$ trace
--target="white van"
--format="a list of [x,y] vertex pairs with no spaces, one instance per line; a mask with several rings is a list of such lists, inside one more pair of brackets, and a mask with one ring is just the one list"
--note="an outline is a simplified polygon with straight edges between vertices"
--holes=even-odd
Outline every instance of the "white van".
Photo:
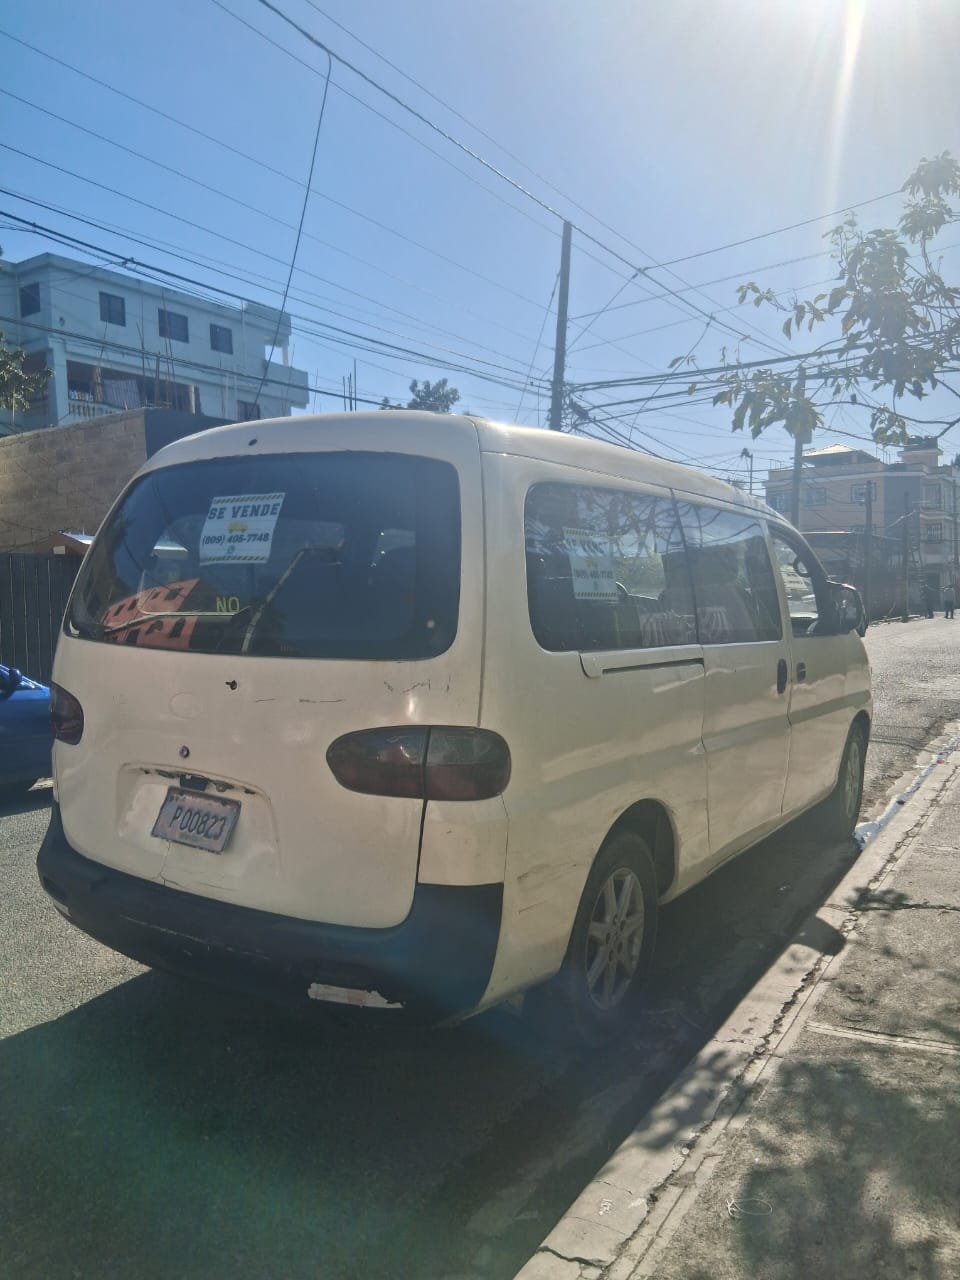
[[254,987],[284,987],[302,998],[415,1009],[437,1019],[463,1016],[539,984],[565,999],[585,1036],[604,1035],[628,1018],[655,945],[657,910],[739,852],[813,806],[836,838],[850,837],[858,813],[872,705],[857,592],[829,582],[805,541],[764,503],[686,468],[598,442],[448,415],[378,412],[279,419],[217,428],[170,445],[146,463],[108,515],[77,578],[57,650],[53,687],[55,808],[38,863],[42,884],[62,914],[90,935],[148,965]]

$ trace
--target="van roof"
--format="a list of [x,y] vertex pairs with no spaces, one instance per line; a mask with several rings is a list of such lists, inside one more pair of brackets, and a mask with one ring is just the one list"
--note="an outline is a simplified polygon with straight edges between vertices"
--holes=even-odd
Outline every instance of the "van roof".
[[570,465],[610,477],[638,480],[750,508],[777,518],[766,504],[731,485],[688,466],[614,444],[539,428],[507,424],[472,416],[402,410],[301,415],[220,426],[178,440],[153,455],[142,470],[212,457],[249,452],[306,451],[321,444],[322,435],[342,437],[341,447],[360,446],[364,427],[374,429],[381,449],[385,430],[402,432],[402,451],[442,455],[454,434],[476,438],[481,452],[505,453]]

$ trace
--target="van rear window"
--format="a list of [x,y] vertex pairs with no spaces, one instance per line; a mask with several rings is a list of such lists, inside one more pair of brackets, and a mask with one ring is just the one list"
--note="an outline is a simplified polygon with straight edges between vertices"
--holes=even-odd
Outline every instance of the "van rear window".
[[102,528],[80,572],[65,625],[68,634],[108,643],[193,652],[308,658],[390,660],[427,658],[447,650],[456,633],[460,586],[460,511],[457,472],[443,461],[397,454],[343,452],[213,459],[156,470],[137,481]]

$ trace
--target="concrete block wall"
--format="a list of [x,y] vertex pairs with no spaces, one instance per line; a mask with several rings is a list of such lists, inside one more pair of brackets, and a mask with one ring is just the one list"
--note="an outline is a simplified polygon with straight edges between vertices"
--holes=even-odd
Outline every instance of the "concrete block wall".
[[144,420],[142,410],[71,425],[0,438],[0,551],[10,551],[32,544],[61,529],[95,531],[120,490],[146,459]]

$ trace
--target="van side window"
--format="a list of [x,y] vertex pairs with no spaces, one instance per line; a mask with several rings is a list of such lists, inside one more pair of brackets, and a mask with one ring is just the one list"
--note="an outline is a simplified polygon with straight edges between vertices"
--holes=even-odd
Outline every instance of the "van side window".
[[770,527],[775,563],[783,583],[789,609],[792,632],[794,636],[829,632],[832,628],[828,624],[830,616],[823,573],[811,554],[799,542],[795,545],[777,527]]
[[696,642],[692,607],[684,614],[665,601],[667,595],[685,592],[689,604],[690,588],[681,535],[672,501],[624,491],[586,486],[546,483],[533,486],[526,497],[525,524],[528,601],[532,628],[539,645],[550,651],[587,651],[653,647]]
[[757,519],[736,512],[681,502],[679,508],[690,561],[700,642],[705,645],[779,640],[782,636],[781,614],[774,573],[761,524]]

